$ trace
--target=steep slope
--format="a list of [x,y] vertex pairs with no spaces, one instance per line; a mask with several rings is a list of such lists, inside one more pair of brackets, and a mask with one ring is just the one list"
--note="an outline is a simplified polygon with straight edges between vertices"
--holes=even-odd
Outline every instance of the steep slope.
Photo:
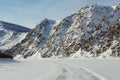
[[41,22],[37,27],[30,32],[22,42],[23,43],[18,44],[10,50],[8,52],[15,56],[19,54],[20,54],[25,58],[29,56],[36,55],[38,55],[45,58],[50,57],[71,57],[69,56],[76,57],[82,57],[80,56],[89,57],[98,57],[116,56],[120,56],[120,5],[112,6],[105,6],[91,5],[93,6],[89,6],[82,8],[76,13],[63,19],[59,24],[50,24],[49,20],[46,19]]
[[31,29],[22,26],[10,23],[2,21],[0,21],[0,50],[5,50],[9,49],[18,43],[20,43],[22,39],[24,39],[26,35],[30,30]]
[[30,30],[32,31],[28,33],[24,40],[21,40],[23,41],[19,44],[18,44],[15,46],[10,50],[9,49],[7,53],[9,53],[7,54],[12,53],[12,55],[15,55],[20,54],[25,56],[23,57],[31,56],[36,53],[39,49],[39,48],[43,47],[46,41],[49,37],[51,33],[52,27],[53,24],[54,26],[55,22],[55,21],[47,19],[44,19],[40,24],[36,25],[36,27],[32,30]]
[[[106,6],[108,7],[94,5],[93,6],[82,8],[81,10],[74,14],[68,17],[61,21],[62,22],[58,25],[57,26],[58,30],[56,29],[55,33],[52,35],[46,43],[45,47],[40,51],[42,57],[48,57],[61,55],[62,57],[71,56],[75,53],[80,54],[80,56],[93,57],[99,56],[101,55],[106,57],[107,55],[110,56],[119,56],[120,54],[120,19],[119,21],[120,15],[120,5],[119,5],[112,7]],[[113,51],[113,47],[114,45],[114,50]],[[105,55],[103,54],[101,53],[105,53]],[[117,47],[115,47],[116,44]],[[109,52],[106,52],[107,51]]]

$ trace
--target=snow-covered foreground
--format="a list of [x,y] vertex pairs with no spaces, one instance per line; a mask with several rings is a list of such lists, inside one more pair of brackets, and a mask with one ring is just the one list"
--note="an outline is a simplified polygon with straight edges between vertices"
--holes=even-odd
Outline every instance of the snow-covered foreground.
[[70,59],[52,60],[40,60],[20,61],[8,60],[4,60],[0,59],[0,80],[120,80],[120,69],[119,71],[120,65],[120,60],[118,59]]

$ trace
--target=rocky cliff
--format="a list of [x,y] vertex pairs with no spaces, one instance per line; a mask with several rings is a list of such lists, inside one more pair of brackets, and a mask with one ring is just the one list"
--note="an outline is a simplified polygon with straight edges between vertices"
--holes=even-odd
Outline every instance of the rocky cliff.
[[100,56],[105,57],[110,56],[119,57],[120,55],[120,5],[111,6],[107,6],[91,5],[93,6],[89,6],[82,8],[77,12],[65,18],[58,23],[54,23],[56,22],[48,19],[46,19],[44,20],[33,29],[20,44],[18,44],[8,51],[10,53],[15,56],[20,54],[21,55],[25,58],[31,56],[35,54],[40,54],[42,58],[43,56],[44,58],[51,57],[68,57],[73,56],[77,54],[79,54],[79,56],[90,57],[98,57]]

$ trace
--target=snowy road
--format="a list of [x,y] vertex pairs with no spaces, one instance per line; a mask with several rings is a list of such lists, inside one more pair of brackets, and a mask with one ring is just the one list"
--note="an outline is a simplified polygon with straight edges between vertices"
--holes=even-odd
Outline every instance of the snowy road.
[[0,80],[120,80],[120,69],[119,71],[120,64],[120,60],[99,60],[95,59],[89,60],[91,59],[86,60],[74,59],[76,60],[68,59],[66,60],[62,59],[64,60],[44,60],[22,61],[4,60],[0,60]]
[[93,72],[83,68],[72,65],[68,65],[63,63],[56,63],[54,64],[60,68],[60,73],[56,78],[55,80],[106,80],[101,76],[100,76],[97,74]]

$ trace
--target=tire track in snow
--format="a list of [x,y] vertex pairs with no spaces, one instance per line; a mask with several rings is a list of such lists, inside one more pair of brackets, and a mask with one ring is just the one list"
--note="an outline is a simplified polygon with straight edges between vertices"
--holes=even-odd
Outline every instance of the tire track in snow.
[[85,68],[75,67],[77,66],[68,65],[61,63],[55,63],[55,65],[59,66],[60,69],[61,67],[61,74],[59,74],[55,80],[106,80],[104,78],[98,75],[94,74],[94,73],[84,69]]
[[54,80],[66,80],[66,76],[67,70],[64,68],[62,68],[62,73]]

